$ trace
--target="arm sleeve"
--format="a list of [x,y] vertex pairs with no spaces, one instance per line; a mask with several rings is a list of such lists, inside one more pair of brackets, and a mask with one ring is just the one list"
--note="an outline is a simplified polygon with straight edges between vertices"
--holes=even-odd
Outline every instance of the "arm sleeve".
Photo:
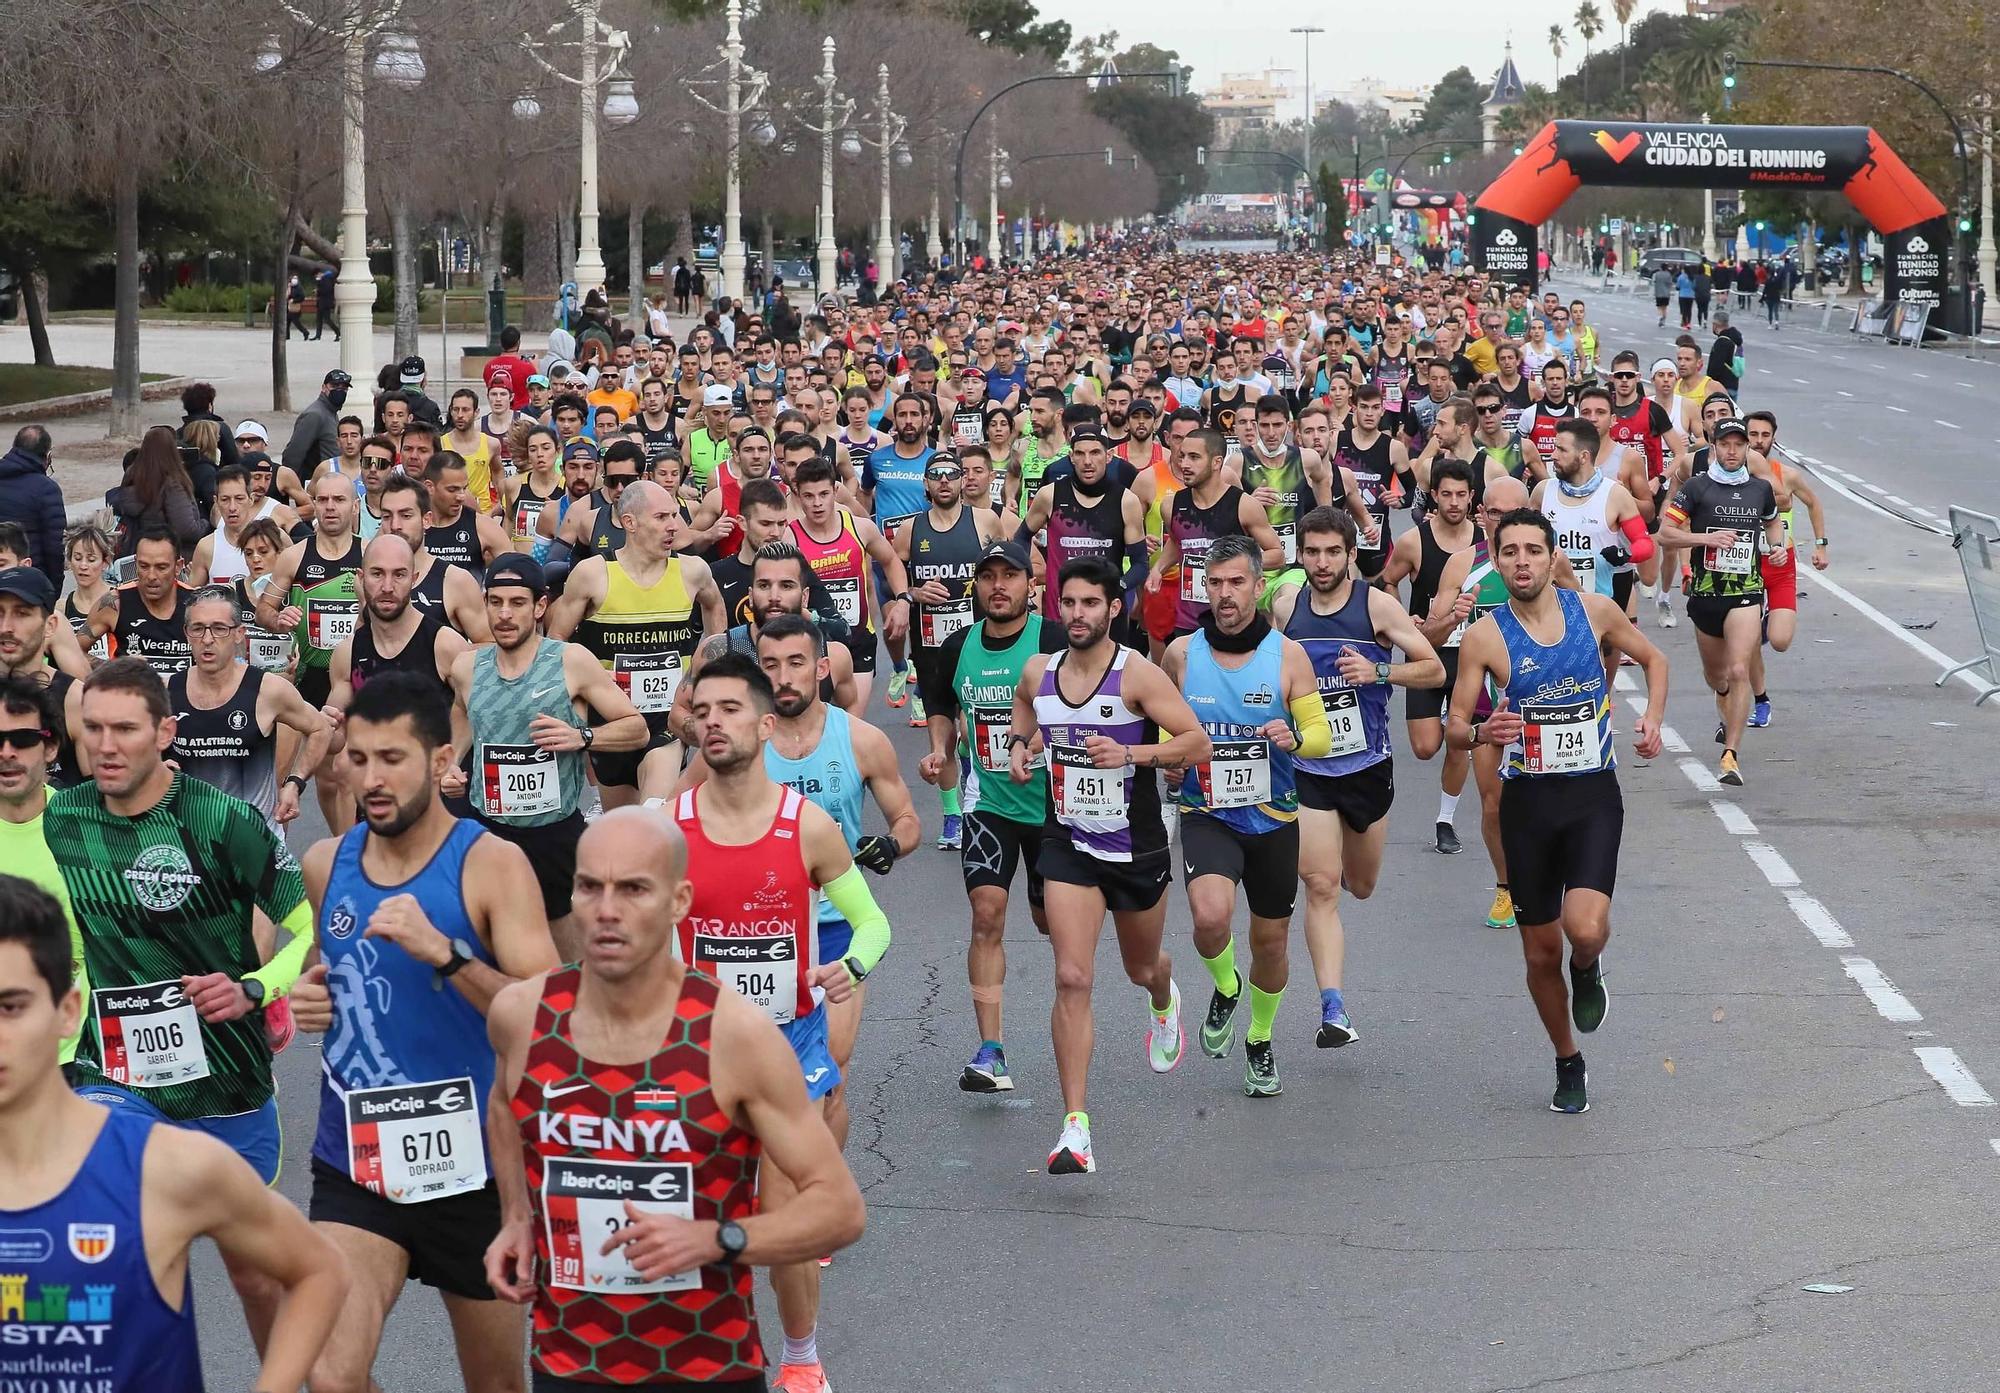
[[279,925],[291,935],[288,941],[276,951],[270,961],[246,976],[262,982],[268,999],[285,996],[303,970],[306,957],[314,944],[313,921],[310,903],[303,899]]
[[1621,523],[1621,529],[1628,542],[1628,551],[1632,561],[1637,562],[1648,560],[1655,554],[1656,546],[1643,518],[1636,514]]
[[1332,748],[1332,734],[1323,702],[1316,691],[1293,699],[1288,705],[1298,736],[1298,744],[1293,753],[1295,757],[1320,758],[1329,754]]
[[891,929],[886,916],[877,904],[858,866],[851,864],[847,871],[823,888],[826,898],[854,929],[849,954],[859,960],[864,971],[872,973],[890,947]]
[[[852,635],[852,629],[842,616],[837,604],[815,573],[809,576],[807,601],[814,621],[819,628],[825,641],[829,643],[846,641]],[[872,585],[872,577],[864,575],[861,584]]]

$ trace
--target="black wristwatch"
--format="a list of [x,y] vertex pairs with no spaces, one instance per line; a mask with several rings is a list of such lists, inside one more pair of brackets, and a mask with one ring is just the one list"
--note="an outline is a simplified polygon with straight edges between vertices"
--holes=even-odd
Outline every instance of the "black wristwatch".
[[454,938],[450,940],[451,955],[446,964],[436,970],[440,979],[448,979],[476,959],[472,947],[462,939]]
[[587,725],[581,728],[582,748],[587,751],[591,749],[594,743],[595,727]]
[[718,1226],[716,1240],[721,1251],[720,1262],[725,1265],[731,1265],[738,1261],[748,1243],[748,1235],[738,1222],[724,1219]]
[[869,973],[857,957],[849,956],[843,960],[843,964],[856,984],[865,981]]
[[305,790],[308,782],[307,777],[293,772],[282,781],[284,785],[295,785],[302,794]]
[[261,1010],[265,1003],[267,994],[265,984],[260,980],[249,976],[239,980],[239,985],[243,991],[252,1011]]

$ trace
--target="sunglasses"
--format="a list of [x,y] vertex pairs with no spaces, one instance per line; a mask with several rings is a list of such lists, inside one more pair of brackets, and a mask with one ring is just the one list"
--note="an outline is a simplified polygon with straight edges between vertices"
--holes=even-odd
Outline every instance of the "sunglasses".
[[7,730],[0,730],[0,747],[5,747],[24,752],[34,750],[55,739],[53,732],[36,728],[16,728]]
[[1637,380],[1639,374],[1635,371],[1614,371],[1610,376],[1615,380]]
[[640,476],[636,474],[607,474],[604,480],[605,486],[619,486],[628,485],[636,481]]
[[1500,414],[1505,408],[1500,405],[1479,405],[1475,409],[1479,415]]
[[931,480],[948,480],[962,478],[963,470],[953,465],[953,467],[938,467],[930,468],[925,471],[925,478]]

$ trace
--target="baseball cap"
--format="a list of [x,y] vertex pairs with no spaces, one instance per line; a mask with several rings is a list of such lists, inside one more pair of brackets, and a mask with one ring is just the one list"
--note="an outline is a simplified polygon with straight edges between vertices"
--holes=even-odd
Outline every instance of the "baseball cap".
[[1743,421],[1733,417],[1724,419],[1717,423],[1712,432],[1712,438],[1718,440],[1725,435],[1733,434],[1747,438],[1747,427]]
[[565,462],[579,458],[586,458],[595,462],[601,457],[598,448],[594,442],[586,438],[579,437],[568,442],[563,449],[562,456]]
[[1149,398],[1139,397],[1134,399],[1128,410],[1128,415],[1143,415],[1155,416],[1159,415],[1159,410]]
[[719,406],[727,407],[733,404],[733,393],[729,387],[721,385],[711,385],[704,388],[702,402],[703,408]]
[[327,372],[322,381],[322,385],[352,386],[352,376],[342,369],[336,368]]
[[990,543],[979,558],[974,571],[982,570],[990,563],[999,563],[1027,574],[1031,570],[1028,554],[1020,543],[1008,539]]
[[234,437],[238,439],[248,437],[268,441],[269,437],[266,428],[260,423],[254,420],[244,420],[235,427]]
[[424,359],[417,355],[409,355],[402,360],[399,367],[399,377],[404,384],[415,384],[421,382],[426,375],[426,365]]
[[57,593],[53,585],[41,571],[31,566],[18,566],[0,570],[0,595],[8,595],[48,612],[53,610]]
[[1101,430],[1094,426],[1083,426],[1072,432],[1069,437],[1069,441],[1072,447],[1077,443],[1084,440],[1094,440],[1110,449],[1111,441]]
[[513,585],[525,587],[538,597],[546,593],[546,576],[543,566],[527,553],[505,552],[496,558],[485,574],[484,587],[487,592],[498,586]]
[[547,387],[551,385],[548,377],[543,374],[537,373],[529,376],[526,383],[530,388],[537,387]]

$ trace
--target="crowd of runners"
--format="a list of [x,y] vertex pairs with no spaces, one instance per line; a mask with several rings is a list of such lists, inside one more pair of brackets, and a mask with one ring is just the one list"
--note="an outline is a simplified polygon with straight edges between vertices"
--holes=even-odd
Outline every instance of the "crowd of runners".
[[[1408,858],[1385,859],[1397,704],[1411,758],[1436,764],[1435,852],[1453,856],[1469,773],[1494,879],[1483,922],[1518,933],[1563,1115],[1590,1108],[1580,1037],[1600,1028],[1622,824],[1613,682],[1629,666],[1644,697],[1628,741],[1641,760],[1660,753],[1669,664],[1641,627],[1674,626],[1678,588],[1717,707],[1722,782],[1745,781],[1745,729],[1771,724],[1765,660],[1796,637],[1795,507],[1810,514],[1810,564],[1827,560],[1819,500],[1773,445],[1779,424],[1712,380],[1692,337],[1656,363],[1600,339],[1583,302],[1454,273],[1297,253],[1181,254],[1135,237],[1019,273],[911,277],[875,306],[734,314],[675,341],[591,320],[575,357],[525,356],[513,329],[480,384],[431,397],[420,358],[393,365],[373,401],[335,370],[284,449],[246,420],[229,464],[147,439],[126,487],[200,498],[206,532],[79,526],[54,559],[0,525],[0,1320],[0,1385],[58,1369],[109,1390],[198,1388],[188,1245],[215,1238],[264,1366],[259,1389],[368,1390],[385,1321],[412,1280],[440,1293],[467,1389],[765,1387],[827,1390],[817,1337],[823,1267],[863,1230],[863,1200],[844,1162],[848,1082],[872,976],[898,968],[871,877],[960,877],[973,1034],[950,1089],[1012,1091],[1003,1016],[1010,903],[1019,892],[1053,959],[1052,1049],[1063,1100],[1047,1172],[1096,1171],[1090,1099],[1096,953],[1107,919],[1144,1010],[1107,1018],[1157,1073],[1243,1045],[1246,1094],[1281,1094],[1279,1018],[1299,918],[1318,998],[1314,1049],[1355,1046],[1365,1015],[1343,972],[1355,901],[1391,900]],[[274,1192],[282,1152],[272,1059],[303,1031],[324,1036],[304,1215]],[[769,1268],[783,1344],[767,1357],[752,1299],[752,1268]],[[1183,893],[1192,942],[1167,943],[1168,899]],[[308,795],[331,835],[298,834]],[[940,888],[924,933],[955,922]]]

